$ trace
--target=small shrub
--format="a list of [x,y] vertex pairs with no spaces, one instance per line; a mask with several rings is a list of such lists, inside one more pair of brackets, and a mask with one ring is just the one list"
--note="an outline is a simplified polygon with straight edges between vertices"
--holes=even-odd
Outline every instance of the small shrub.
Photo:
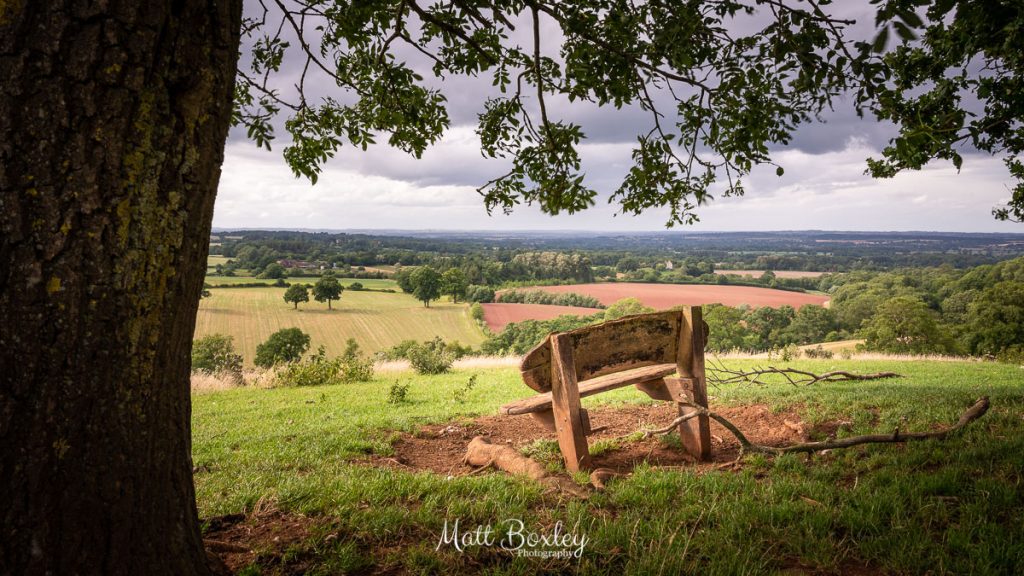
[[853,355],[853,351],[849,348],[844,348],[840,350],[840,355],[841,359],[846,360],[851,360]]
[[224,373],[234,375],[236,381],[240,381],[243,361],[242,356],[236,353],[233,346],[233,337],[222,334],[211,334],[193,342],[191,357],[193,370],[209,374]]
[[420,374],[441,374],[449,371],[455,359],[441,338],[437,337],[432,340],[410,347],[405,354],[415,371]]
[[1024,366],[1024,345],[1012,345],[1000,351],[996,356],[997,361],[1010,364],[1016,364]]
[[830,359],[834,357],[834,353],[830,350],[826,350],[819,344],[816,348],[809,348],[804,351],[805,356],[810,359]]
[[481,323],[484,319],[484,311],[481,304],[478,302],[476,302],[471,305],[470,311],[471,317],[476,321]]
[[779,356],[780,360],[784,362],[788,362],[793,360],[799,358],[801,354],[801,350],[794,344],[789,344],[782,348],[779,352]]
[[325,348],[321,346],[316,353],[304,361],[288,363],[277,376],[278,384],[282,386],[317,386],[337,383],[342,363],[338,359],[330,360],[326,358]]
[[268,368],[278,364],[297,361],[310,347],[310,336],[297,328],[288,328],[277,331],[264,342],[258,345],[256,351],[255,364],[261,367]]
[[464,385],[453,392],[453,400],[457,403],[461,404],[465,403],[467,397],[475,386],[477,378],[476,373],[469,378],[465,385]]
[[364,286],[359,282],[354,282],[350,285],[349,285],[347,289],[353,291],[362,291],[364,290]]
[[373,377],[374,371],[372,358],[364,358],[357,343],[353,338],[349,338],[346,344],[346,348],[340,360],[340,380],[343,382],[363,382],[370,381]]
[[304,361],[290,362],[281,369],[277,376],[277,384],[281,386],[317,386],[342,383],[370,381],[373,376],[373,361],[363,357],[359,350],[359,346],[353,339],[349,339],[345,351],[342,356],[332,359],[328,359],[323,346],[319,347],[317,353],[309,357]]
[[397,381],[389,387],[388,403],[395,405],[401,404],[407,402],[407,396],[409,387],[409,383],[401,383]]
[[394,361],[407,359],[408,350],[418,345],[418,341],[409,339],[411,340],[404,340],[388,349],[376,353],[377,359],[384,361]]
[[467,356],[472,356],[474,352],[471,346],[463,346],[457,341],[452,341],[445,344],[445,350],[452,356],[453,360],[459,360]]

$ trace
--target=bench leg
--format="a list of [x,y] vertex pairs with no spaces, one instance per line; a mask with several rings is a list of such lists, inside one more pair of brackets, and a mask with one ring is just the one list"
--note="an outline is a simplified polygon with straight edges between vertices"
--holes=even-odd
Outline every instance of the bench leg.
[[[708,408],[704,358],[705,336],[701,307],[693,306],[683,311],[677,362],[678,372],[681,377],[688,378],[692,380],[692,403],[705,408]],[[710,422],[708,417],[701,415],[680,424],[679,431],[683,446],[689,454],[700,460],[709,460],[711,456],[711,445]],[[693,412],[691,408],[680,406],[678,411],[681,416]]]
[[559,446],[564,458],[567,471],[574,472],[590,467],[590,458],[583,420],[571,341],[567,335],[558,335],[552,339],[552,408]]

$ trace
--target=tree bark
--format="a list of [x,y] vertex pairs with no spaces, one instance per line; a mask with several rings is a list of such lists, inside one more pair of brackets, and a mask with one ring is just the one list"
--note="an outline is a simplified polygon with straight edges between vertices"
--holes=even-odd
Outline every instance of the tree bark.
[[215,194],[230,120],[242,0],[52,1],[14,0],[0,3],[0,169],[0,492],[0,574],[208,574],[197,517],[190,450],[190,348],[203,280]]

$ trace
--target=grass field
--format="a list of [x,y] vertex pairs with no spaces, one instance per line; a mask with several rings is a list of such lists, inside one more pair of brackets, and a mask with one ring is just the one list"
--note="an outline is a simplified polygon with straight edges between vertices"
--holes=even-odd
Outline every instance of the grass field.
[[[236,349],[243,355],[247,364],[252,364],[256,346],[274,332],[282,328],[297,327],[311,335],[313,351],[320,345],[325,345],[329,356],[341,354],[348,338],[355,338],[364,351],[372,353],[390,347],[405,339],[425,340],[437,336],[478,347],[485,337],[470,315],[467,305],[434,301],[428,309],[410,296],[400,292],[390,293],[346,290],[330,311],[325,304],[311,300],[295,310],[283,300],[284,288],[227,288],[211,290],[211,297],[201,299],[196,328],[196,338],[217,332],[234,336]],[[382,286],[389,280],[358,280],[366,285]],[[341,279],[343,285],[351,284],[349,279]]]
[[225,264],[231,259],[225,256],[215,255],[209,255],[207,259],[207,264],[208,268],[212,268],[219,264]]
[[[240,389],[193,396],[193,456],[200,516],[278,510],[311,526],[279,550],[260,549],[245,573],[531,574],[542,573],[619,574],[1014,574],[1024,570],[1024,370],[1016,366],[981,363],[866,361],[801,361],[793,366],[821,372],[838,368],[867,372],[892,370],[905,375],[899,379],[798,388],[783,384],[710,390],[712,407],[761,404],[773,411],[793,411],[807,424],[845,420],[839,435],[924,430],[952,422],[981,395],[991,395],[992,409],[982,420],[950,439],[902,445],[871,445],[807,457],[748,456],[739,470],[637,467],[631,477],[612,481],[607,489],[586,499],[547,492],[536,482],[493,472],[454,476],[367,465],[368,455],[391,456],[398,431],[415,432],[420,426],[494,413],[501,404],[530,394],[514,369],[484,369],[434,376],[387,374],[370,383],[296,389]],[[495,547],[471,547],[461,554],[448,545],[436,549],[445,524],[457,519],[470,528],[513,518],[549,530],[558,522],[590,539],[580,559],[518,557]],[[584,400],[585,405],[646,402],[634,389],[623,389]],[[387,403],[389,385],[399,381],[409,384],[408,401],[397,406]],[[475,387],[455,400],[472,374],[477,374]],[[752,366],[752,361],[730,361],[732,366]]]

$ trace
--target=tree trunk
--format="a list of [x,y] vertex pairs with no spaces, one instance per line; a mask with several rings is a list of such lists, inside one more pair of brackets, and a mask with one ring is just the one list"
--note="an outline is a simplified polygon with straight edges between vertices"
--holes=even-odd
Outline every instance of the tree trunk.
[[16,0],[0,3],[0,251],[0,499],[0,574],[203,574],[208,572],[197,518],[190,451],[190,348],[203,279],[215,195],[230,117],[242,0],[52,1]]

